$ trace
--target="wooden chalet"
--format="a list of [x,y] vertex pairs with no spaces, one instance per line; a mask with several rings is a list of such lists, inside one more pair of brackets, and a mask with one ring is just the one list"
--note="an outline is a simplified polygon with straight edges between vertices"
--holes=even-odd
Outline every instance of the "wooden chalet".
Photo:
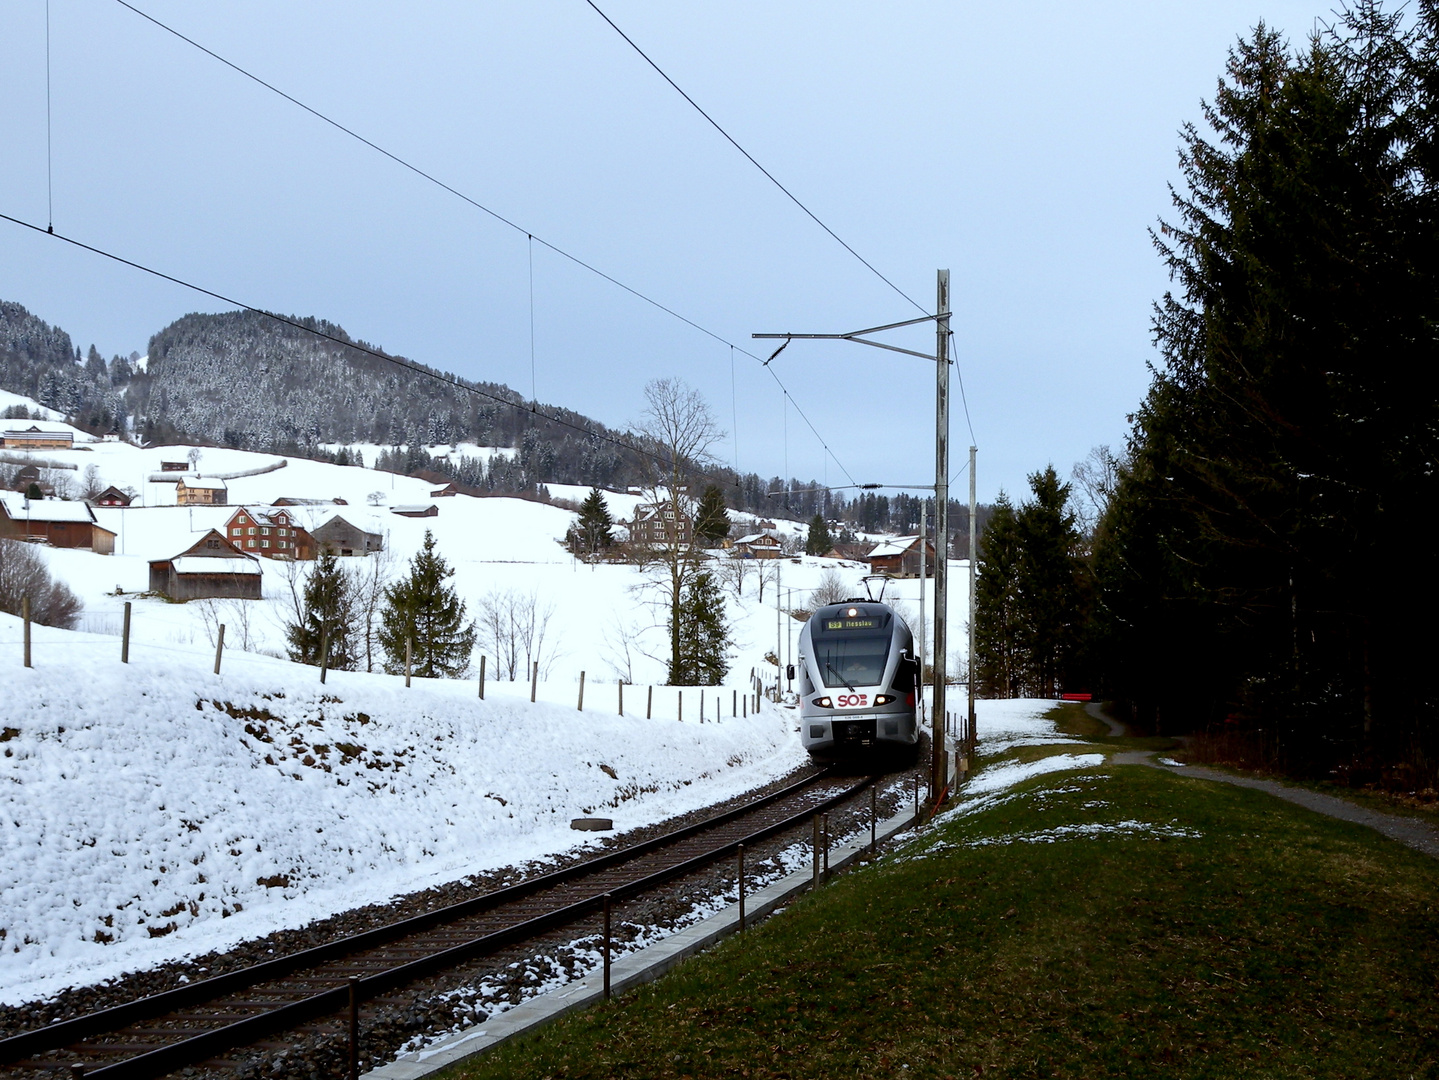
[[93,498],[92,504],[97,506],[112,507],[130,507],[134,497],[112,485]]
[[34,425],[22,430],[7,430],[0,434],[0,445],[7,449],[25,450],[72,449],[74,444],[73,432],[44,430]]
[[307,530],[297,521],[293,510],[279,507],[264,508],[239,507],[224,525],[223,534],[237,548],[248,554],[269,558],[302,561],[313,560],[316,556],[315,543]]
[[113,554],[117,534],[97,524],[92,508],[86,503],[50,499],[36,500],[26,499],[16,493],[0,492],[0,536],[46,543],[53,547],[84,549],[107,555]]
[[218,531],[212,529],[188,549],[169,559],[150,561],[149,586],[151,592],[162,594],[176,601],[213,598],[261,599],[262,574],[260,560],[234,546]]
[[161,472],[176,473],[183,473],[189,471],[190,465],[188,461],[165,461],[161,460]]
[[783,554],[782,543],[776,532],[765,530],[738,538],[734,541],[731,557],[751,559],[777,559]]
[[[885,541],[873,548],[866,557],[872,574],[882,574],[896,578],[918,577],[920,568],[920,537],[908,536]],[[924,542],[925,577],[932,577],[934,573],[936,550],[933,543],[927,537]]]
[[178,480],[176,494],[178,505],[202,505],[223,506],[227,504],[228,494],[225,482],[218,479],[187,476]]
[[310,535],[317,550],[327,550],[339,556],[362,556],[383,550],[385,538],[382,533],[366,529],[337,513],[319,515],[311,521]]

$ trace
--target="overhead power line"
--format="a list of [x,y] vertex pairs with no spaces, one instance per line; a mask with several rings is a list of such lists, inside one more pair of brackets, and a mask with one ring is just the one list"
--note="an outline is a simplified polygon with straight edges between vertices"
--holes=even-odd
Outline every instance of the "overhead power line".
[[926,309],[907,294],[859,253],[813,212],[735,139],[642,49],[592,0],[585,1],[627,43],[726,140],[804,213],[848,252],[894,291],[920,311],[928,313]]
[[536,403],[515,402],[421,365],[304,324],[299,320],[274,313],[55,231],[1,212],[0,219],[160,279],[169,282],[327,341],[370,356],[458,390],[516,410],[540,416],[553,423],[648,458],[668,464],[668,458],[623,439],[573,422],[541,410]]
[[[125,0],[114,0],[121,6],[330,126],[517,232],[613,285],[718,342],[761,362],[760,357],[573,254],[539,236],[423,169],[274,85]],[[826,453],[853,483],[853,478],[802,410],[774,371],[767,368],[787,399],[793,404]],[[212,296],[217,294],[93,248],[88,249]],[[1,214],[6,219],[24,225],[29,224]],[[78,246],[87,247],[72,240]]]

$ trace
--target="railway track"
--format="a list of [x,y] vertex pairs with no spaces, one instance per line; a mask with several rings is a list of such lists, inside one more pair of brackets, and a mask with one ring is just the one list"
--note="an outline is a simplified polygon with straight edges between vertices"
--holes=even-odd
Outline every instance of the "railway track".
[[872,778],[839,777],[822,772],[743,805],[626,848],[471,899],[289,955],[0,1040],[0,1077],[31,1080],[76,1075],[113,1080],[146,1080],[196,1066],[230,1072],[246,1062],[245,1047],[283,1048],[275,1037],[321,1033],[341,1037],[361,1005],[390,1000],[406,987],[591,919],[606,904],[636,899],[732,856],[741,843],[750,849],[850,800],[870,785]]

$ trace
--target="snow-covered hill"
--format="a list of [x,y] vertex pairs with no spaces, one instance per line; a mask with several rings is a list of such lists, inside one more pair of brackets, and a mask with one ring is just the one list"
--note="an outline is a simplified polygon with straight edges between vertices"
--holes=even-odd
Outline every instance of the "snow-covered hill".
[[[699,725],[700,691],[654,686],[652,720],[643,720],[648,686],[664,681],[666,641],[657,595],[640,567],[579,564],[559,544],[575,516],[561,507],[517,498],[430,497],[431,484],[369,469],[199,447],[198,472],[229,476],[229,508],[176,507],[174,485],[151,481],[165,461],[188,461],[192,448],[77,441],[76,449],[43,453],[140,495],[132,508],[97,508],[100,523],[117,534],[115,554],[36,548],[86,605],[78,633],[35,627],[35,668],[22,668],[17,620],[0,618],[0,1001],[14,1002],[259,934],[483,869],[543,857],[576,844],[568,819],[596,809],[626,829],[727,798],[784,773],[804,759],[795,734],[775,712],[735,720],[729,714],[752,669],[772,682],[768,651],[790,660],[800,624],[776,608],[803,607],[828,570],[858,595],[864,566],[806,557],[769,564],[761,602],[758,563],[725,589],[734,645],[727,686],[705,690],[705,715],[725,722]],[[524,681],[500,681],[489,649],[487,701],[478,702],[476,681],[415,681],[378,674],[332,672],[323,688],[316,669],[282,660],[292,567],[262,559],[262,600],[177,603],[146,595],[149,561],[179,554],[246,502],[267,505],[278,496],[318,500],[385,535],[396,577],[432,530],[472,616],[509,597],[549,614],[539,652],[542,676],[536,705]],[[119,664],[121,612],[132,602],[132,664]],[[212,675],[215,623],[226,622],[226,653],[220,677]],[[887,595],[916,611],[918,582],[898,582]],[[436,518],[397,517],[391,506],[435,502]],[[610,493],[614,516],[631,514],[635,496]],[[963,588],[951,604],[952,627],[964,626]],[[586,675],[585,712],[576,713],[580,672]],[[358,570],[373,566],[373,556],[341,560]],[[618,715],[620,679],[627,682],[624,718]],[[577,501],[585,490],[554,492]]]

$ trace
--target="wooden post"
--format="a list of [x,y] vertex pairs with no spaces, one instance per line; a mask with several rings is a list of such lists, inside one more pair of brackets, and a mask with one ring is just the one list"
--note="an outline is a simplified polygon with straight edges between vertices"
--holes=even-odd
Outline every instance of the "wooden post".
[[746,719],[748,714],[749,695],[747,693],[742,705],[743,715]]
[[220,624],[218,630],[214,669],[214,674],[218,676],[221,670],[221,662],[224,644],[225,628],[225,624]]
[[30,601],[28,597],[22,597],[23,641],[23,663],[26,668],[32,668],[31,620],[30,615]]
[[623,692],[624,683],[621,681],[617,681],[618,691],[618,715],[622,717],[624,715]]
[[536,702],[538,676],[538,662],[534,660],[532,669],[531,692],[531,704]]
[[652,719],[653,689],[653,685],[650,685],[647,689],[646,719]]
[[738,717],[738,710],[739,706],[737,689],[732,690],[732,718]]
[[920,799],[919,795],[920,789],[920,779],[917,773],[914,777],[914,815],[915,825],[918,826],[920,819]]
[[411,637],[407,635],[406,642],[405,665],[405,685],[407,688],[411,687],[413,642]]
[[699,721],[702,725],[705,721],[705,693],[703,688],[701,688],[699,703]]
[[830,826],[829,815],[826,813],[821,815],[822,821],[823,845],[823,870],[826,881],[830,874],[829,858],[830,852]]
[[349,995],[348,1038],[348,1080],[359,1080],[359,978],[351,975],[348,980]]
[[738,901],[739,931],[743,933],[745,926],[745,879],[744,856],[744,844],[739,844],[738,849]]
[[320,683],[325,684],[327,680],[328,656],[328,626],[322,624],[321,658],[320,663]]
[[125,601],[124,606],[122,637],[122,663],[128,663],[132,612],[132,605],[130,601]]
[[815,887],[819,886],[821,861],[820,846],[820,817],[817,813],[812,819],[812,859],[813,863],[812,882]]
[[603,996],[605,1000],[610,1000],[611,994],[611,894],[605,893],[603,899]]
[[876,846],[877,824],[877,795],[875,787],[872,784],[870,789],[871,833],[869,847],[871,855],[873,854]]
[[677,721],[683,723],[683,694],[682,689],[677,691]]
[[486,656],[482,654],[481,659],[478,686],[478,696],[480,700],[484,700],[485,694],[486,660]]
[[584,689],[586,673],[582,670],[580,674],[577,711],[583,712]]

